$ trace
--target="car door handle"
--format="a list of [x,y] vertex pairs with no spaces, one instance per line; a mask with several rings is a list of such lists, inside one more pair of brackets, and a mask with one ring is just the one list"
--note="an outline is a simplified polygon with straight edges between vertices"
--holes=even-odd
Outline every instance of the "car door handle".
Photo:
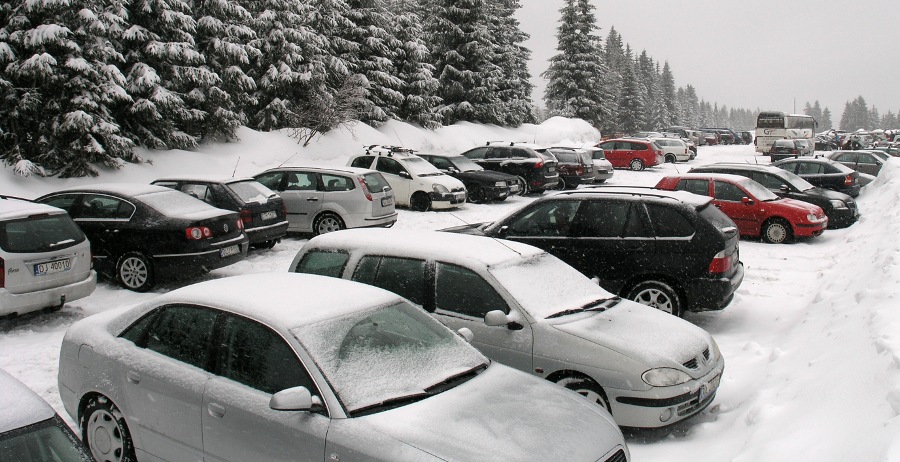
[[139,373],[132,371],[128,371],[126,374],[126,378],[129,383],[135,384],[139,384],[141,380],[141,377]]
[[319,199],[315,197],[311,197],[306,199],[308,201],[314,202],[319,200]]
[[207,407],[208,407],[208,411],[210,415],[217,418],[221,418],[225,416],[226,411],[225,407],[216,403],[209,403]]

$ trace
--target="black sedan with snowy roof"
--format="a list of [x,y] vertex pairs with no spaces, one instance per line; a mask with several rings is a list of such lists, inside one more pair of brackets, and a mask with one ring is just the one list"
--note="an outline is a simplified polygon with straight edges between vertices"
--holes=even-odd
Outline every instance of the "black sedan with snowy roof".
[[478,203],[488,201],[502,201],[511,195],[520,194],[524,189],[524,182],[519,177],[502,172],[486,170],[468,158],[461,155],[429,154],[418,153],[417,155],[423,158],[443,172],[463,182],[468,192],[467,198],[471,202]]
[[200,200],[178,191],[163,186],[135,184],[99,184],[68,189],[41,196],[35,201],[65,209],[90,240],[96,270],[101,274],[114,278],[125,288],[136,291],[148,291],[160,280],[192,276],[232,264],[245,258],[248,247],[248,239],[243,231],[243,224],[238,213],[213,207]]

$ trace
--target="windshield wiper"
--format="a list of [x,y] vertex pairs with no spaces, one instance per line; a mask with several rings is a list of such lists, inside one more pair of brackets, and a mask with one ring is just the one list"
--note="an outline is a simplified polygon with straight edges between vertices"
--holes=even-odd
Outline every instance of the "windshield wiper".
[[588,311],[599,311],[601,312],[616,305],[621,301],[621,297],[615,296],[613,298],[601,299],[591,302],[580,307],[566,310],[548,316],[544,319],[550,319]]
[[388,399],[384,401],[363,407],[352,411],[351,413],[354,417],[367,415],[395,408],[399,407],[419,401],[433,395],[433,393],[422,392],[410,395],[402,396]]
[[431,394],[436,394],[456,386],[476,376],[488,367],[488,364],[482,363],[470,369],[451,376],[437,383],[427,387],[423,390]]

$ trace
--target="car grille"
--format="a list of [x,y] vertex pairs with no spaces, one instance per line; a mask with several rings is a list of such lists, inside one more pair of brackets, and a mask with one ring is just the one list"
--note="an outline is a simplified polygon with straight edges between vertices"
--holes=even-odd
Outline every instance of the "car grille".
[[[699,357],[695,357],[681,364],[687,368],[693,370],[698,370],[701,363]],[[710,357],[710,351],[707,347],[702,353],[703,363],[709,362]]]
[[615,452],[612,456],[608,458],[604,461],[602,462],[627,462],[627,459],[625,453],[623,449],[619,449],[619,450]]
[[715,393],[713,392],[704,397],[702,402],[700,401],[698,393],[689,401],[678,406],[676,411],[678,416],[681,417],[693,414],[707,405],[715,397]]

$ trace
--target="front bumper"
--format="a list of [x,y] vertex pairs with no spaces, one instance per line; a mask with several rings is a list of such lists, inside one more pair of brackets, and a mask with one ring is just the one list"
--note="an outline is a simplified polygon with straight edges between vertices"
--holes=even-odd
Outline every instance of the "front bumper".
[[694,312],[719,310],[723,309],[730,303],[733,298],[734,293],[741,284],[744,277],[744,267],[742,262],[738,262],[738,266],[732,277],[712,278],[700,278],[690,281],[686,284],[687,288],[686,293],[687,297],[686,310]]
[[834,208],[829,212],[831,212],[828,217],[828,228],[834,229],[835,228],[842,228],[847,227],[858,221],[860,216],[858,207],[853,207],[851,208]]
[[431,201],[431,209],[445,209],[458,207],[466,202],[466,198],[467,196],[465,191],[454,191],[456,192],[444,193],[440,193],[434,192],[430,193]]
[[81,281],[58,287],[37,291],[18,294],[12,294],[5,289],[0,289],[0,316],[6,316],[14,313],[22,314],[46,308],[58,306],[62,303],[66,303],[86,297],[95,291],[97,276],[95,271],[91,270],[86,278]]

